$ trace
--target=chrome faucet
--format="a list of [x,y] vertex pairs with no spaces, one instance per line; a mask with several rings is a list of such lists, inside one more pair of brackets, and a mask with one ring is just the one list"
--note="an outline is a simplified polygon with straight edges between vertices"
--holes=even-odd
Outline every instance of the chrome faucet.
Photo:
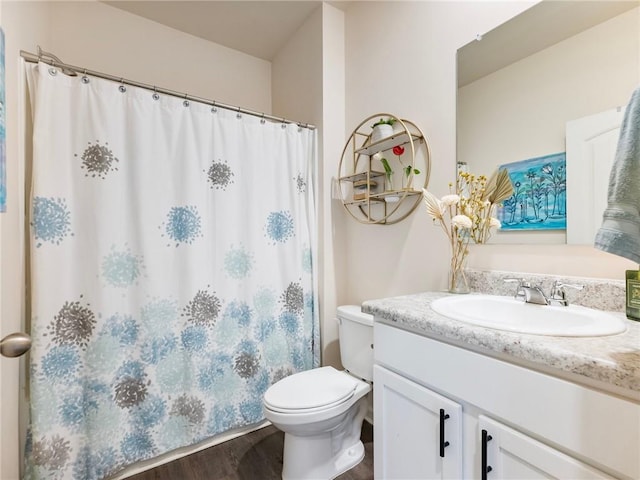
[[545,295],[540,286],[532,286],[525,279],[513,278],[506,278],[504,282],[518,282],[517,290],[514,296],[515,299],[522,299],[524,302],[541,305],[552,305],[554,302],[567,307],[569,303],[566,297],[566,293],[565,288],[572,288],[578,290],[584,289],[583,285],[566,284],[556,280],[553,285],[549,296]]
[[523,286],[522,289],[524,293],[525,297],[525,302],[534,304],[543,305],[549,305],[549,301],[539,286]]

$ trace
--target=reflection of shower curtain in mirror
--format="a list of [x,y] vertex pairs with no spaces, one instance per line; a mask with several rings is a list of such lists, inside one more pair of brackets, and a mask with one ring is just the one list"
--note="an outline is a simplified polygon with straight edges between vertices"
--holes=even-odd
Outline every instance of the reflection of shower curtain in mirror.
[[130,464],[262,420],[262,394],[270,385],[286,375],[318,365],[319,336],[315,290],[315,218],[312,192],[316,131],[263,121],[259,118],[170,97],[92,77],[69,77],[43,64],[26,66],[34,111],[34,174],[31,204],[32,324],[33,344],[30,369],[31,412],[26,454],[27,478],[101,479]]

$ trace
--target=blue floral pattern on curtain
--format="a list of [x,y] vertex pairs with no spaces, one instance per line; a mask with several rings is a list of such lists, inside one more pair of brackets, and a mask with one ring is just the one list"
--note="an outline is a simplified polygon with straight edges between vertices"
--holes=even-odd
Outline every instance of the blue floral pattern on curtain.
[[168,97],[155,98],[146,90],[131,88],[122,93],[117,84],[96,78],[67,77],[42,65],[27,65],[30,93],[34,107],[34,157],[31,213],[32,327],[33,346],[30,359],[30,422],[26,450],[26,479],[102,479],[133,463],[263,420],[262,395],[271,384],[290,374],[319,365],[319,339],[315,273],[315,217],[312,191],[316,143],[315,131],[269,122]]

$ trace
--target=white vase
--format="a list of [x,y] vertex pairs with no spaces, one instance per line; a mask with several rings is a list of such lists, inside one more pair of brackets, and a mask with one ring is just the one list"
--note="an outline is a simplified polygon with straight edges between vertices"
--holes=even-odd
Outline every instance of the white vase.
[[386,124],[380,124],[375,126],[374,125],[371,135],[371,143],[375,143],[394,134],[392,125]]
[[405,132],[405,128],[403,124],[399,121],[395,121],[392,126],[393,134],[403,133]]

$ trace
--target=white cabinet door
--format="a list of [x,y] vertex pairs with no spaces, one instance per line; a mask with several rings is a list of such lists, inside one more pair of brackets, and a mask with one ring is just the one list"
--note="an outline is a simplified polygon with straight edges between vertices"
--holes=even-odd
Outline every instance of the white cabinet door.
[[376,479],[393,480],[438,479],[462,479],[462,409],[460,405],[376,364],[374,370],[374,471]]
[[[580,461],[490,418],[480,415],[479,422],[478,443],[482,458],[478,478],[489,480],[508,479],[518,480],[525,479],[531,480],[556,478],[578,480],[610,479],[614,478],[585,464]],[[486,471],[486,476],[482,476],[482,470]]]

